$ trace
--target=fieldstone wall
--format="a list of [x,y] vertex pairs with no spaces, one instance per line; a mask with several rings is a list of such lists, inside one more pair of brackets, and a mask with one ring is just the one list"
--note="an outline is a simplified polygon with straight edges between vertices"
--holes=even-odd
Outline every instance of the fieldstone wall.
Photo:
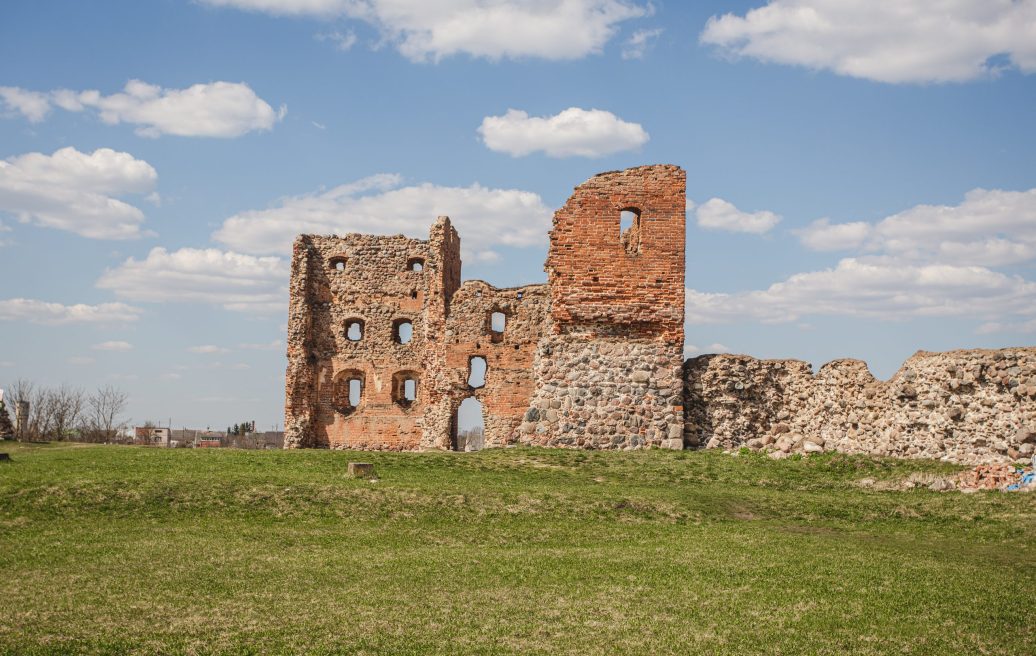
[[662,340],[625,339],[620,337],[592,338],[584,334],[553,335],[542,340],[537,348],[533,374],[536,384],[535,392],[518,431],[517,442],[527,445],[597,449],[628,449],[650,447],[682,448],[683,418],[680,352]]
[[940,353],[918,351],[887,381],[877,381],[860,360],[836,360],[825,365],[814,375],[808,363],[794,360],[761,360],[741,355],[707,355],[688,360],[684,366],[685,423],[684,434],[686,446],[765,449],[778,455],[795,451],[836,451],[890,456],[943,459],[968,464],[1008,461],[1033,454],[1036,441],[1036,348],[1013,348],[997,350],[963,350]]

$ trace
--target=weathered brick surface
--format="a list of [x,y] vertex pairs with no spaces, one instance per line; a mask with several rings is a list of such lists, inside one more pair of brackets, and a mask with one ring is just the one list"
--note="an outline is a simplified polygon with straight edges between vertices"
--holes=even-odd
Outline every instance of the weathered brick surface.
[[[398,236],[299,236],[293,250],[287,353],[285,446],[395,450],[456,447],[456,411],[464,399],[474,396],[483,404],[486,446],[527,445],[601,449],[739,447],[767,449],[777,458],[793,450],[828,450],[945,459],[968,463],[1005,461],[1036,450],[1036,348],[918,353],[888,382],[876,381],[862,361],[836,360],[813,374],[809,364],[792,360],[758,360],[745,356],[703,356],[683,362],[685,175],[677,166],[659,165],[601,174],[581,184],[555,216],[546,268],[549,283],[508,289],[461,279],[460,238],[445,216],[433,223],[427,241]],[[469,386],[470,360],[477,355],[488,362],[484,387]],[[404,345],[393,338],[400,320],[413,324],[413,339]],[[620,233],[620,213],[629,209],[639,216],[627,232]],[[363,322],[363,339],[350,340],[346,329],[351,321]],[[416,380],[417,395],[412,403],[402,399],[406,379]],[[363,381],[360,403],[350,402],[349,380]],[[492,313],[506,315],[504,331],[493,331]]]
[[[676,166],[658,165],[599,174],[576,188],[566,205],[555,213],[546,268],[550,288],[555,331],[561,333],[576,331],[635,337],[660,337],[669,343],[683,344],[684,303],[686,182],[684,171]],[[633,210],[640,217],[624,240],[620,232],[620,215],[625,210]]]

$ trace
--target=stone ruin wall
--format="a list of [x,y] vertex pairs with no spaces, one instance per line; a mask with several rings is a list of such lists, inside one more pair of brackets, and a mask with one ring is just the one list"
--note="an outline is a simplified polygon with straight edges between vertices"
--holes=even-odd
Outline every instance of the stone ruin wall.
[[791,443],[791,449],[809,440],[825,450],[899,457],[943,459],[966,464],[1007,461],[1032,455],[1036,438],[1036,348],[1011,348],[996,350],[962,350],[940,353],[918,351],[887,381],[876,380],[862,360],[836,360],[825,365],[814,375],[808,363],[795,360],[761,360],[741,355],[707,355],[687,360],[684,369],[686,404],[684,435],[688,447],[754,448],[771,450]]
[[[683,349],[686,183],[683,169],[662,165],[599,174],[576,188],[566,205],[555,213],[546,268],[551,298],[552,332],[538,347],[534,364],[536,389],[520,428],[519,443],[530,445],[621,449],[652,447],[682,448],[683,409],[681,371]],[[632,225],[622,232],[620,216],[625,211],[632,213]]]
[[[486,446],[528,445],[599,449],[743,447],[785,452],[809,448],[905,457],[942,458],[964,463],[1003,461],[1031,454],[1036,445],[1036,348],[917,353],[887,382],[877,381],[860,360],[836,360],[813,374],[809,363],[793,360],[759,360],[747,356],[709,355],[683,361],[685,173],[675,166],[651,166],[601,174],[580,185],[554,219],[547,263],[548,283],[501,290],[477,279],[461,283],[460,238],[446,217],[437,219],[426,241],[399,236],[299,236],[293,247],[286,386],[285,446],[397,450],[457,448],[456,412],[466,397],[482,402]],[[472,356],[486,359],[485,385],[469,386]],[[412,322],[412,341],[403,345],[394,339],[395,325],[401,320]],[[400,403],[401,380],[416,381],[416,400]],[[363,338],[351,341],[345,329],[350,320],[363,321]],[[362,381],[361,402],[351,405],[348,381]],[[494,311],[506,315],[506,329],[496,333],[490,321]],[[619,216],[626,209],[635,213],[633,225],[622,233]]]
[[[412,449],[420,446],[421,406],[397,403],[401,376],[416,377],[420,400],[427,346],[433,340],[435,324],[450,292],[449,253],[443,253],[439,243],[410,239],[402,236],[384,237],[353,235],[341,237],[303,235],[294,243],[288,330],[288,360],[285,444],[289,446],[353,448]],[[395,324],[400,321],[412,322],[412,340],[405,345],[394,341]],[[349,402],[349,380],[361,380],[361,402],[354,408]],[[349,340],[347,329],[352,321],[361,322],[361,339]],[[424,271],[408,271],[408,263],[420,261]],[[437,223],[435,227],[453,234],[452,228]]]
[[[286,392],[286,446],[392,450],[455,447],[457,410],[464,399],[472,396],[482,402],[486,447],[513,443],[533,389],[532,365],[537,343],[550,325],[546,285],[499,289],[479,280],[461,283],[460,239],[446,217],[439,217],[426,241],[399,236],[300,236],[294,244],[288,330],[288,364]],[[468,384],[472,357],[486,359],[485,385],[475,388]],[[413,335],[407,344],[397,342],[396,325],[401,321],[410,321]],[[402,384],[407,378],[416,381],[416,399],[404,400]],[[492,331],[492,313],[503,312],[506,324],[502,333]],[[349,400],[351,380],[360,380],[362,392],[356,405]],[[363,325],[360,339],[349,339],[348,326],[356,320]],[[421,263],[421,271],[410,270],[414,262]]]

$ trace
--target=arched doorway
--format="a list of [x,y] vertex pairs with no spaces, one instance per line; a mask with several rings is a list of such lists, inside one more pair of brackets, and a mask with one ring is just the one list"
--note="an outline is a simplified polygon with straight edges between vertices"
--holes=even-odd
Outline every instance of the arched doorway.
[[452,425],[453,431],[451,442],[451,449],[458,451],[477,451],[483,449],[485,442],[485,426],[483,405],[473,395],[463,400],[454,414]]

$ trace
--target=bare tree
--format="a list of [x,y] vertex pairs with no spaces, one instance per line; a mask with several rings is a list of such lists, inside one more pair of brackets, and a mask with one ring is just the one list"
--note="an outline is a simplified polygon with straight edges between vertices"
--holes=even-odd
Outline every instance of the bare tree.
[[125,422],[121,416],[125,409],[128,398],[126,394],[112,386],[99,387],[96,392],[88,397],[86,403],[86,435],[89,441],[104,442],[109,442],[115,439],[120,431],[125,427]]
[[64,385],[51,392],[50,406],[52,434],[55,439],[62,440],[67,439],[78,426],[86,404],[86,395],[82,389]]

